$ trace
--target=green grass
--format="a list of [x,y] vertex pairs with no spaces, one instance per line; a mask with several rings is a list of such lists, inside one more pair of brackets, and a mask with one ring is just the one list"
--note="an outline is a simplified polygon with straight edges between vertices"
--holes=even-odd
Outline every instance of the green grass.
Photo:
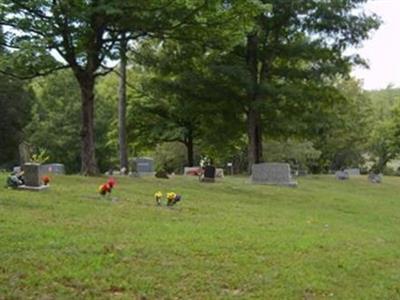
[[[104,178],[84,178],[76,176],[54,177],[51,189],[40,193],[0,189],[0,299],[255,299],[400,299],[400,178],[385,178],[382,185],[372,185],[363,177],[340,182],[329,176],[301,178],[297,189],[250,185],[245,178],[227,178],[214,184],[200,184],[196,178],[177,177],[170,180],[160,180],[149,178],[118,178],[118,185],[112,196],[119,199],[113,202],[96,195],[97,188]],[[156,206],[152,195],[159,190],[163,192],[174,191],[183,195],[183,201],[172,209]],[[5,175],[0,175],[1,182],[5,182]]]

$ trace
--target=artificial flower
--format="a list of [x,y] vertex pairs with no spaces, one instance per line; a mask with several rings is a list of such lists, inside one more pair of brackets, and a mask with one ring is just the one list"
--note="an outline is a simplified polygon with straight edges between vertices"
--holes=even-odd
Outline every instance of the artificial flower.
[[116,186],[116,182],[114,178],[109,178],[107,182],[107,183],[110,187],[111,189],[115,187]]
[[171,192],[167,193],[167,199],[172,201],[173,200],[175,199],[176,195],[174,192]]
[[50,182],[50,178],[48,176],[44,176],[43,175],[42,180],[44,184],[45,185],[46,185]]

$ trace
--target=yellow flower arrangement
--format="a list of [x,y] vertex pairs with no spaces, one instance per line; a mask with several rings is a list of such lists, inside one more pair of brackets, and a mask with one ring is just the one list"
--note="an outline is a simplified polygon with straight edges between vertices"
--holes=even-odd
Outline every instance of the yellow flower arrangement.
[[161,201],[162,195],[161,191],[159,191],[154,194],[157,205],[161,205]]
[[176,196],[176,193],[172,192],[168,192],[170,193],[167,193],[167,199],[170,200],[174,200]]
[[[181,196],[173,192],[169,192],[166,194],[167,206],[172,206],[181,200]],[[161,205],[162,197],[163,195],[161,191],[159,191],[154,194],[154,195],[157,205]]]

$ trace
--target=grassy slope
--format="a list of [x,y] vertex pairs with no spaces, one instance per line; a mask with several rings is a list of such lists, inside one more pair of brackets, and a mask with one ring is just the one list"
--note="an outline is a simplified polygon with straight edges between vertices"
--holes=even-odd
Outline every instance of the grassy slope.
[[[201,184],[194,178],[178,177],[172,180],[140,179],[121,179],[113,196],[119,198],[115,203],[96,196],[96,190],[103,178],[55,177],[50,190],[39,193],[0,189],[0,299],[54,299],[88,298],[165,299],[372,299],[400,299],[400,178],[386,178],[382,185],[370,185],[364,177],[340,183],[331,177],[312,177],[301,179],[297,189],[249,185],[244,178],[227,178],[215,184]],[[158,190],[165,192],[172,190],[183,194],[183,202],[173,209],[162,208],[154,206],[153,193]]]

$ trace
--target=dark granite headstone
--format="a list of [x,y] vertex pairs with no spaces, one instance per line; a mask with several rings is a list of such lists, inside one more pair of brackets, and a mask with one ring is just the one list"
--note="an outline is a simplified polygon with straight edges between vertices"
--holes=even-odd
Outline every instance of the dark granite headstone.
[[215,182],[215,180],[216,168],[213,166],[206,166],[205,165],[203,174],[200,178],[202,182]]

